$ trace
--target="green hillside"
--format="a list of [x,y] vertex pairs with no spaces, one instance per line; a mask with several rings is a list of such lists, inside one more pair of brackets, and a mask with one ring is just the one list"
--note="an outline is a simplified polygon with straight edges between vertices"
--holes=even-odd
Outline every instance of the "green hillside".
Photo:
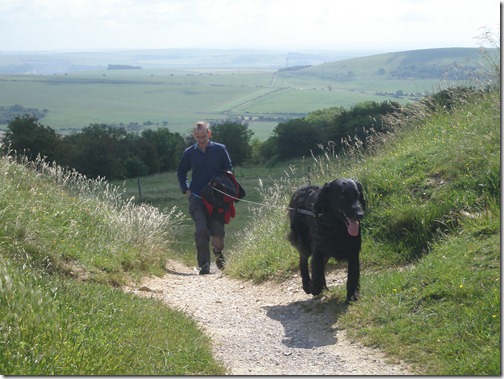
[[[363,269],[360,301],[348,307],[343,304],[346,296],[344,286],[338,286],[321,298],[323,303],[338,305],[340,324],[349,334],[371,346],[385,349],[389,359],[411,362],[416,372],[429,375],[501,375],[500,351],[501,312],[500,295],[500,209],[501,205],[500,128],[500,92],[459,98],[453,111],[438,109],[435,113],[428,107],[416,104],[407,112],[388,121],[395,126],[395,133],[369,140],[374,146],[372,154],[363,154],[358,145],[349,147],[346,154],[334,155],[329,148],[323,157],[318,157],[309,175],[313,184],[322,184],[338,177],[353,177],[364,185],[367,209],[363,222],[363,243],[361,263]],[[286,240],[288,229],[285,207],[292,192],[307,181],[306,177],[278,182],[273,191],[264,187],[264,203],[273,206],[254,209],[254,219],[262,222],[252,224],[240,238],[227,270],[228,275],[256,281],[271,280],[281,281],[298,272],[298,254]],[[333,262],[329,269],[342,268]]]
[[483,72],[481,52],[477,49],[471,48],[442,48],[438,49],[429,49],[406,51],[375,55],[362,58],[355,58],[337,62],[333,62],[308,68],[297,73],[301,74],[305,72],[311,76],[332,78],[341,81],[353,81],[363,75],[369,78],[376,77],[382,77],[387,80],[396,79],[441,79],[446,75],[455,79],[455,71],[458,71],[458,79],[467,80],[474,74]]
[[[488,62],[484,61],[481,53],[478,49],[464,48],[445,48],[407,51],[375,55],[360,58],[356,58],[309,67],[298,70],[279,71],[280,82],[300,85],[309,88],[308,83],[323,83],[332,90],[342,90],[358,92],[363,91],[371,96],[379,92],[383,96],[401,91],[406,94],[403,99],[412,99],[443,89],[457,81],[468,83],[481,80],[481,76],[488,71]],[[490,54],[498,54],[496,50]]]

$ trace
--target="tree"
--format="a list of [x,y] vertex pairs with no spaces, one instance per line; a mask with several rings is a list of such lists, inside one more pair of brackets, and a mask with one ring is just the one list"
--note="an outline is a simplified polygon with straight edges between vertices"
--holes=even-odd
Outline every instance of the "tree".
[[248,125],[237,122],[226,121],[212,125],[212,139],[216,142],[226,145],[228,151],[232,159],[233,165],[238,165],[243,163],[251,157],[252,151],[250,142],[253,135],[252,131],[248,129]]
[[158,156],[156,146],[151,142],[139,136],[138,134],[128,133],[123,141],[126,152],[125,172],[125,176],[129,178],[158,173],[160,169],[160,160]]
[[325,135],[327,140],[335,142],[339,146],[343,138],[349,137],[356,137],[365,142],[368,131],[372,129],[376,132],[380,133],[386,131],[386,127],[382,120],[382,116],[395,111],[400,108],[400,104],[396,102],[385,101],[381,103],[370,101],[366,101],[356,105],[349,110],[345,110],[335,117],[332,122],[325,129]]
[[305,117],[305,121],[313,126],[322,128],[325,127],[335,120],[334,119],[346,110],[343,107],[337,106],[326,108],[327,109],[316,110],[311,112]]
[[279,157],[278,156],[277,147],[278,140],[278,136],[272,136],[262,143],[259,147],[260,156],[266,159],[267,160],[274,160]]
[[137,177],[145,176],[145,175],[149,174],[149,168],[142,160],[135,156],[128,158],[125,163],[125,165],[126,177],[130,178]]
[[104,124],[93,124],[88,127],[84,128],[81,133],[77,133],[68,137],[73,148],[73,152],[68,165],[87,176],[93,178],[100,176],[109,179],[118,179],[126,177],[126,172],[125,163],[129,157],[127,147],[127,132],[122,128],[114,128]]
[[302,119],[292,119],[286,122],[280,123],[277,126],[274,130],[276,145],[275,149],[278,155],[279,159],[283,159],[309,155],[317,146],[317,144],[321,142],[319,130]]
[[143,131],[141,135],[143,139],[147,141],[155,147],[156,152],[159,165],[159,171],[162,172],[168,171],[176,168],[181,155],[185,146],[184,138],[178,133],[172,133],[166,128],[159,128],[155,130],[149,129]]
[[39,154],[48,161],[53,161],[56,159],[55,152],[56,147],[61,140],[52,128],[40,124],[35,116],[28,114],[17,116],[9,122],[7,131],[4,140],[4,149],[15,150],[18,154],[22,153],[31,160],[35,160]]

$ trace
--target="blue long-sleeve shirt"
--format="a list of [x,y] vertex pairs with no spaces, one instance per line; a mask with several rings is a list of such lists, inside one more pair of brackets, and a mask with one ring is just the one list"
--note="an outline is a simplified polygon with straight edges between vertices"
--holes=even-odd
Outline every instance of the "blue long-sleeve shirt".
[[[215,174],[220,171],[232,171],[232,163],[225,145],[210,141],[204,153],[199,147],[197,143],[185,149],[182,155],[177,171],[177,177],[183,194],[189,189],[192,193],[199,195],[201,190],[207,185]],[[190,185],[189,185],[187,175],[190,170],[192,170]]]

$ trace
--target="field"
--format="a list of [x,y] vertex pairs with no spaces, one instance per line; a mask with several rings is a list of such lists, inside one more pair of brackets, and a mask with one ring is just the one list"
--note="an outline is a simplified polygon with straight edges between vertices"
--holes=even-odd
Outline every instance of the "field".
[[[41,122],[63,134],[97,123],[101,123],[130,126],[131,131],[147,127],[167,126],[173,132],[185,134],[196,120],[203,119],[211,121],[237,119],[248,122],[255,138],[266,140],[279,122],[295,117],[301,117],[312,111],[335,106],[350,107],[360,102],[393,100],[405,103],[449,85],[467,80],[466,76],[447,81],[442,79],[456,61],[460,67],[475,67],[479,49],[441,49],[432,50],[383,54],[312,65],[281,67],[268,65],[267,56],[262,56],[263,60],[236,53],[232,57],[236,63],[218,63],[214,56],[205,64],[197,64],[197,57],[163,59],[154,57],[149,60],[144,55],[133,63],[143,63],[146,69],[109,70],[94,61],[91,54],[72,55],[71,59],[81,62],[81,67],[94,69],[61,72],[61,62],[49,57],[39,57],[38,66],[43,74],[17,74],[0,74],[0,106],[11,106],[17,104],[27,107],[49,110]],[[392,74],[400,69],[415,64],[442,69],[427,77],[399,77]],[[130,62],[125,56],[117,53],[115,62]],[[12,56],[5,60],[12,66],[17,62]],[[279,63],[277,55],[271,62]],[[5,130],[7,125],[0,125],[0,130]],[[47,74],[51,67],[55,74]],[[102,59],[113,59],[112,55]],[[246,66],[248,58],[251,67]],[[175,68],[174,59],[179,64]]]

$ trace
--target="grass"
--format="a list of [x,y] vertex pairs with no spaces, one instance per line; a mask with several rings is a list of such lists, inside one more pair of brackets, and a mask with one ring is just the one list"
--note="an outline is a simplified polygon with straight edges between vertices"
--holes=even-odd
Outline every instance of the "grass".
[[32,163],[18,164],[5,157],[2,161],[4,181],[0,190],[1,220],[3,226],[0,236],[10,243],[12,255],[24,259],[25,251],[29,251],[28,258],[38,266],[46,264],[61,274],[70,274],[74,268],[72,262],[76,262],[93,281],[121,285],[148,272],[160,273],[163,269],[170,240],[174,238],[181,215],[175,208],[162,213],[156,208],[147,205],[135,206],[130,200],[124,200],[119,189],[101,180],[90,180],[75,172],[69,172],[56,165],[49,165],[41,161],[35,163],[39,171],[31,170]]
[[[365,185],[371,207],[364,225],[367,236],[363,249],[365,265],[374,270],[378,267],[396,267],[375,275],[363,275],[363,293],[367,299],[341,318],[349,331],[371,345],[385,347],[393,356],[415,362],[416,367],[427,374],[442,375],[500,375],[500,146],[498,93],[484,98],[470,98],[460,104],[455,112],[439,111],[402,136],[394,147],[389,144],[386,150],[366,161],[366,165],[358,174]],[[355,323],[366,327],[353,328]]]
[[[404,115],[390,123],[401,121],[392,134],[385,136],[383,144],[375,136],[374,151],[363,155],[358,147],[350,146],[345,156],[333,156],[330,151],[315,161],[312,180],[321,184],[335,177],[355,177],[364,184],[368,208],[363,222],[362,277],[362,299],[340,317],[340,327],[346,328],[351,335],[367,344],[384,349],[392,360],[404,359],[413,365],[417,373],[429,375],[500,375],[500,132],[499,93],[495,93],[462,98],[454,111],[440,109],[433,113],[423,106],[413,107],[406,124]],[[285,210],[259,209],[256,216],[262,222],[252,224],[246,229],[231,258],[226,273],[231,276],[255,281],[272,280],[280,281],[297,271],[297,253],[286,243],[287,228]],[[287,196],[300,184],[300,180],[288,180],[272,192],[264,191],[264,201],[281,206],[287,205]],[[329,296],[345,301],[344,288],[331,289]],[[330,261],[329,270],[336,264]]]
[[[377,274],[365,275],[363,282],[365,300],[341,318],[349,333],[370,346],[378,346],[386,349],[390,357],[413,362],[418,372],[434,375],[500,375],[500,336],[501,326],[499,233],[499,207],[495,204],[494,209],[461,225],[461,235],[449,236],[433,244],[430,254],[413,266],[387,270]],[[355,328],[356,324],[363,327]]]
[[0,163],[2,182],[0,189],[0,366],[0,373],[8,375],[217,375],[226,371],[212,356],[210,339],[186,315],[168,308],[159,301],[149,301],[124,292],[118,287],[149,275],[162,275],[170,246],[180,222],[179,213],[174,209],[162,214],[157,208],[125,201],[119,189],[99,180],[88,180],[80,175],[40,161],[33,164],[23,161],[19,163],[2,156]]
[[223,374],[223,367],[213,360],[210,348],[210,341],[186,315],[169,309],[159,301],[153,301],[126,294],[120,290],[94,283],[84,283],[52,277],[35,276],[27,270],[16,267],[1,258],[0,265],[2,294],[1,298],[2,354],[0,361],[0,371],[5,375],[43,375],[213,375]]

